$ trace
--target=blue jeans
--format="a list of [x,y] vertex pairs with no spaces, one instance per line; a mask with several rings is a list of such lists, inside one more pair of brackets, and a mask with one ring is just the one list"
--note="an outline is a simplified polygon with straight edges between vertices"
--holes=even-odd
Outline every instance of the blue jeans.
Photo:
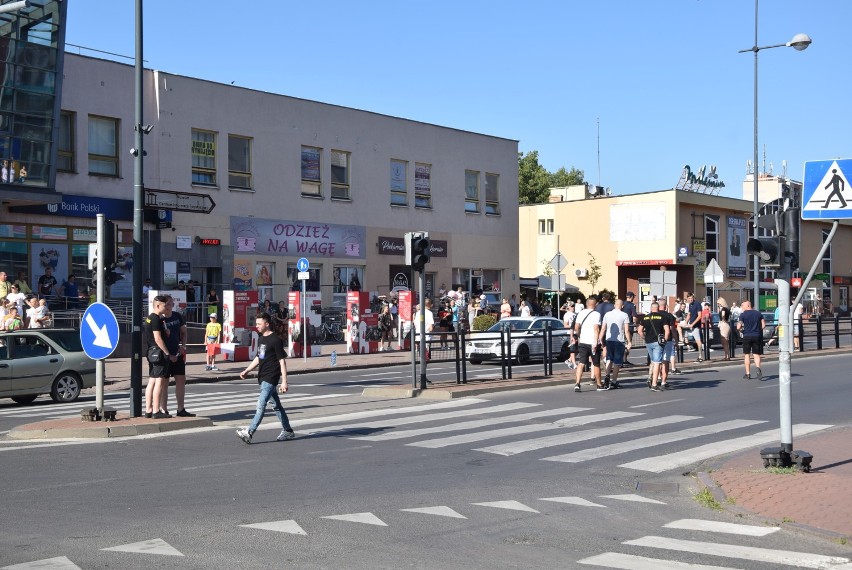
[[260,388],[260,392],[257,403],[256,413],[248,429],[249,433],[252,434],[256,431],[264,416],[266,406],[271,398],[274,402],[274,409],[283,428],[288,431],[292,429],[289,423],[287,415],[282,405],[277,392],[277,385],[266,381],[261,381]]

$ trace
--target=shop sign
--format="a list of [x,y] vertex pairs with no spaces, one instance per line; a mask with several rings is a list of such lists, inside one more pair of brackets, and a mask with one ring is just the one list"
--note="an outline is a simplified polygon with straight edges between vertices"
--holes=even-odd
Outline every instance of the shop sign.
[[405,243],[403,238],[399,238],[383,236],[379,236],[378,241],[379,254],[388,255],[404,255],[405,249]]
[[833,284],[840,285],[848,285],[852,284],[852,278],[843,276],[834,276],[833,279]]
[[321,258],[351,258],[364,259],[366,252],[366,230],[365,226],[328,224],[319,222],[234,217],[230,217],[231,243],[236,245],[236,251],[240,253],[252,253],[281,256]]
[[409,284],[408,276],[402,272],[396,274],[393,278],[392,283],[392,291],[395,292],[402,291],[410,289]]
[[13,213],[27,213],[44,215],[89,218],[96,218],[97,213],[104,214],[107,219],[133,221],[133,201],[119,199],[69,195],[64,194],[60,203],[14,206],[9,207],[9,211]]
[[685,165],[679,180],[675,187],[676,190],[680,190],[711,194],[716,193],[726,186],[724,182],[720,181],[716,172],[716,166],[711,164],[709,174],[706,173],[707,167],[703,166],[694,174],[689,165]]
[[217,246],[221,245],[221,240],[217,238],[198,238],[198,243],[201,245],[213,246]]
[[655,260],[618,260],[615,262],[616,266],[643,266],[666,265],[673,264],[673,259],[657,259]]

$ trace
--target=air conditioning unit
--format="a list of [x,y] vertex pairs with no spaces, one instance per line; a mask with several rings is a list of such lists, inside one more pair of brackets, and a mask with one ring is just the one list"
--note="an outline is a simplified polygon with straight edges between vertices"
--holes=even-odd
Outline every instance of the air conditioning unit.
[[581,278],[586,278],[588,275],[588,270],[584,268],[579,268],[575,270],[575,273],[576,277]]

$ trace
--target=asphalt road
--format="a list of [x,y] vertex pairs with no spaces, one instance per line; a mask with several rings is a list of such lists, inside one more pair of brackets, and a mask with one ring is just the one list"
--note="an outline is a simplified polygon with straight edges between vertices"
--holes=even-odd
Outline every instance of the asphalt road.
[[[778,442],[777,364],[764,368],[764,382],[742,380],[742,367],[719,367],[676,378],[673,390],[653,394],[642,381],[626,382],[624,389],[602,393],[556,388],[518,391],[448,402],[368,400],[356,395],[364,383],[397,383],[406,370],[389,369],[306,375],[296,379],[288,405],[298,438],[278,443],[274,415],[269,415],[250,446],[234,436],[234,426],[246,423],[257,388],[252,382],[190,386],[188,400],[197,411],[210,406],[218,427],[164,436],[88,442],[0,443],[4,495],[0,515],[0,565],[23,564],[55,558],[79,568],[136,568],[165,564],[183,568],[581,568],[596,563],[605,567],[662,568],[666,560],[724,568],[822,567],[829,560],[805,555],[850,557],[848,547],[760,525],[706,509],[691,499],[692,472],[739,444],[743,449]],[[794,425],[818,431],[849,422],[849,356],[815,356],[794,361]],[[309,396],[342,396],[297,400],[302,391]],[[637,556],[657,561],[637,566]]]

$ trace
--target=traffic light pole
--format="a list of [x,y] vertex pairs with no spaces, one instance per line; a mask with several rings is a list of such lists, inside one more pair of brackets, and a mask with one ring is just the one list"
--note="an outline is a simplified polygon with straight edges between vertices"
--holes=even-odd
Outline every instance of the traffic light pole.
[[426,365],[427,365],[426,353],[427,347],[425,332],[425,267],[419,271],[418,293],[420,310],[418,313],[418,321],[417,325],[420,336],[420,389],[423,390],[427,389]]
[[143,159],[144,155],[143,130],[143,0],[136,0],[135,5],[135,140],[134,173],[133,254],[134,266],[131,288],[131,330],[130,417],[142,417],[142,308],[143,304],[142,293],[143,280],[142,271],[145,266],[143,262],[143,218],[144,196]]
[[[96,216],[96,240],[97,245],[96,280],[96,302],[101,303],[105,302],[106,273],[105,268],[106,264],[110,262],[105,255],[107,251],[106,242],[106,222],[104,214],[98,213]],[[105,361],[102,358],[95,361],[96,369],[96,405],[98,412],[98,417],[103,418],[104,404]],[[80,323],[82,328],[84,323]]]

